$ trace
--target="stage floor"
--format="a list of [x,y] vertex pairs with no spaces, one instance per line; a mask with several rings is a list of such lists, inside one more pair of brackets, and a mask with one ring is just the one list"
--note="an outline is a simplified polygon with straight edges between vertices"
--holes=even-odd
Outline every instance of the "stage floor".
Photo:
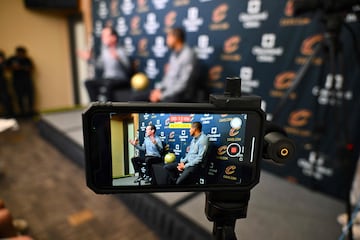
[[[262,170],[260,183],[252,190],[246,219],[237,220],[235,231],[239,239],[265,239],[269,240],[288,239],[294,240],[299,239],[337,239],[341,233],[341,228],[336,219],[339,214],[345,212],[345,204],[337,200],[289,182],[270,173]],[[41,134],[76,163],[83,167],[83,157],[82,148],[83,144],[81,116],[82,110],[74,110],[41,115],[39,126]],[[142,198],[152,197],[157,203],[156,207],[160,210],[165,209],[168,214],[177,218],[177,223],[182,224],[189,229],[193,229],[199,236],[208,237],[211,233],[213,224],[207,220],[204,212],[205,202],[205,193],[154,193],[138,195]],[[131,202],[131,194],[125,197],[125,202]],[[53,130],[57,137],[51,136]],[[66,143],[59,141],[62,137]],[[146,205],[146,200],[140,202]],[[144,216],[143,221],[149,221]],[[146,223],[151,226],[150,222]]]

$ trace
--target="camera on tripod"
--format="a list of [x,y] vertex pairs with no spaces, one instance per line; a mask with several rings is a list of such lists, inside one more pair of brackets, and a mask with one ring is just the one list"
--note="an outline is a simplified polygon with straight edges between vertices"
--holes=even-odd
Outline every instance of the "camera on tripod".
[[[241,96],[240,78],[228,78],[226,90],[223,95],[210,95],[210,103],[162,103],[158,104],[137,102],[121,103],[93,103],[83,114],[84,147],[86,160],[86,177],[88,187],[97,193],[184,191],[215,191],[220,190],[249,191],[259,182],[261,162],[262,158],[268,158],[280,163],[284,162],[293,156],[295,149],[293,142],[287,138],[281,128],[276,127],[265,120],[265,114],[261,109],[261,98],[256,96]],[[194,168],[188,180],[180,182],[171,181],[171,175],[167,170],[167,165],[181,162],[190,151],[196,154],[201,151],[196,162],[188,165]],[[147,126],[153,126],[155,143],[159,151],[155,160],[143,147],[148,138]],[[200,123],[202,127],[200,131],[207,137],[204,149],[199,146],[192,146],[192,140],[197,138],[191,134],[191,129],[194,122]]]

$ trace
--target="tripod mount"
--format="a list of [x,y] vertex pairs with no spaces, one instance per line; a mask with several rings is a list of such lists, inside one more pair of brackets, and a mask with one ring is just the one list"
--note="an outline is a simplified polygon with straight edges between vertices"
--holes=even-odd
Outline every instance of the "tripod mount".
[[[206,193],[205,213],[209,221],[214,222],[213,229],[213,235],[215,240],[236,240],[235,225],[237,219],[246,218],[248,204],[250,197],[250,188],[237,191],[214,191]],[[263,158],[271,159],[278,163],[283,163],[292,158],[295,151],[294,143],[290,139],[286,137],[286,133],[279,127],[274,124],[269,122],[265,122],[264,126]],[[226,78],[226,85],[224,95],[210,95],[210,102],[217,106],[239,107],[246,108],[260,108],[261,104],[261,98],[257,96],[242,96],[241,91],[241,79],[238,77]],[[259,172],[256,184],[258,183],[260,175]]]

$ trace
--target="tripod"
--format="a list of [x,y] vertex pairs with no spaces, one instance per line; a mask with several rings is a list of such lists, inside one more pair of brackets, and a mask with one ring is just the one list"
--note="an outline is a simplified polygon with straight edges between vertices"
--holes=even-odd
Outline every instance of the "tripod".
[[[321,51],[325,50],[328,54],[328,61],[330,72],[329,78],[326,83],[326,87],[329,92],[327,101],[327,105],[335,106],[335,121],[339,122],[339,118],[344,115],[339,112],[342,105],[343,99],[338,98],[337,91],[341,91],[344,81],[337,81],[336,76],[337,70],[339,67],[340,73],[343,73],[342,49],[339,39],[341,28],[343,24],[343,16],[337,13],[324,15],[324,23],[326,31],[323,39],[314,49],[313,55],[309,56],[303,67],[298,72],[291,86],[280,100],[273,113],[273,122],[277,119],[287,100],[291,93],[294,92],[303,80],[311,65],[313,60]],[[342,131],[338,129],[339,138],[343,145],[340,158],[343,159],[345,189],[347,193],[346,200],[346,211],[350,222],[352,209],[350,201],[351,184],[352,184],[354,176],[354,171],[348,163],[350,162],[350,157],[352,153],[352,149],[348,147],[348,139],[345,125]],[[317,119],[318,122],[315,125],[313,140],[315,148],[319,148],[325,128],[321,125],[324,120],[322,119]],[[349,239],[353,240],[353,235],[351,227],[349,230]],[[324,116],[329,115],[329,107],[327,107],[324,112]],[[319,115],[318,105],[314,111]],[[317,92],[316,97],[320,98],[320,91]],[[316,155],[319,153],[319,149],[315,149]]]

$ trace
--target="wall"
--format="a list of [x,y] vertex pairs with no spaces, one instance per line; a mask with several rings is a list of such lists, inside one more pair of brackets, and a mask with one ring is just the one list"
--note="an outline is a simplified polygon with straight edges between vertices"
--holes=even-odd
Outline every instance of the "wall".
[[36,107],[39,111],[57,108],[68,107],[73,106],[73,97],[70,55],[69,38],[67,22],[65,15],[54,14],[49,11],[37,11],[26,9],[22,0],[11,1],[7,0],[5,1],[0,1],[0,30],[1,34],[0,43],[0,49],[4,50],[8,57],[12,55],[16,46],[21,45],[25,46],[28,50],[28,54],[32,59],[36,68],[34,76],[36,95]]

